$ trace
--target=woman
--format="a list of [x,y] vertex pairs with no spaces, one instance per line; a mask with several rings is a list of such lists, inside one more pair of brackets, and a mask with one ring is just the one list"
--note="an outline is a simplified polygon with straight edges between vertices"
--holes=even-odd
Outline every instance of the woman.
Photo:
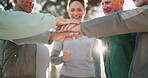
[[[86,37],[87,36],[82,36],[82,37],[76,40],[73,40],[61,42],[55,42],[53,46],[53,49],[51,55],[51,60],[52,64],[58,65],[59,64],[64,63],[60,72],[61,73],[60,78],[101,78],[100,75],[100,60],[99,56],[95,56],[98,55],[98,52],[95,52],[94,47],[95,49],[96,44],[93,44],[97,42],[95,39]],[[68,14],[70,18],[70,19],[74,19],[78,20],[83,21],[83,19],[86,13],[87,0],[70,0],[72,1],[68,1]],[[63,52],[63,56],[59,56],[61,52],[62,50]],[[95,72],[94,68],[95,67],[96,67],[95,69],[97,69]],[[92,58],[92,55],[96,57]],[[98,74],[95,74],[96,73]]]

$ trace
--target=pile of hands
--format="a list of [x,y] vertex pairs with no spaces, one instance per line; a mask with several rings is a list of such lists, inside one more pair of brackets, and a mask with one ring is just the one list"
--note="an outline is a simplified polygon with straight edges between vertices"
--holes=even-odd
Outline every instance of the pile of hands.
[[56,27],[57,25],[56,31],[52,32],[49,38],[50,40],[59,41],[71,40],[80,38],[82,35],[81,30],[80,32],[80,27],[81,21],[69,19],[57,18],[56,19]]

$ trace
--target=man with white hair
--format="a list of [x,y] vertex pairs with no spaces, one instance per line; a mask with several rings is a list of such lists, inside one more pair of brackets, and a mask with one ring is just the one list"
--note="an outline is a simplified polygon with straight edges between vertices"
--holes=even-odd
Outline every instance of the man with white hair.
[[[130,64],[132,59],[133,51],[134,53],[135,44],[136,34],[132,33],[131,35],[131,33],[129,34],[118,35],[112,36],[98,38],[102,40],[102,45],[107,48],[105,49],[103,55],[104,53],[104,61],[106,77],[109,78],[128,78],[128,73],[130,68]],[[109,15],[110,14],[118,11],[122,11],[123,9],[124,0],[101,0],[102,1],[102,5],[103,13],[104,11],[105,15]]]
[[[49,74],[48,76],[50,70],[49,65],[49,48],[42,44],[34,44],[37,43],[44,43],[49,44],[53,41],[51,40],[62,41],[66,39],[66,36],[71,36],[71,33],[60,33],[48,31],[46,31],[39,35],[37,35],[30,37],[25,38],[11,41],[7,40],[0,40],[0,60],[0,78],[49,78]],[[31,13],[33,9],[35,0],[14,0],[15,5],[16,6],[12,9],[17,12],[19,11],[23,11],[29,13]],[[24,20],[27,26],[29,23]],[[14,20],[18,20],[16,19],[14,18]],[[20,22],[19,20],[18,22]],[[27,30],[26,32],[28,32]],[[11,27],[11,24],[10,25]],[[20,45],[21,44],[23,45]]]
[[[26,6],[29,5],[31,4],[28,2],[25,4],[23,4],[19,6],[22,9],[24,9],[24,11],[28,12],[28,13],[17,11],[3,11],[1,7],[0,10],[0,39],[7,39],[5,40],[16,39],[23,38],[36,35],[44,32],[52,28],[55,28],[56,26],[60,26],[69,24],[74,23],[79,24],[80,22],[81,21],[67,19],[59,18],[49,14],[37,13],[39,14],[28,14],[30,12],[29,9],[29,8],[31,8]],[[17,5],[21,2],[21,1],[16,3],[18,4]],[[27,0],[22,1],[25,2]],[[25,8],[23,7],[25,6],[27,7]],[[34,31],[31,30],[33,29]],[[32,7],[34,6],[30,6]],[[29,24],[26,24],[27,23]]]

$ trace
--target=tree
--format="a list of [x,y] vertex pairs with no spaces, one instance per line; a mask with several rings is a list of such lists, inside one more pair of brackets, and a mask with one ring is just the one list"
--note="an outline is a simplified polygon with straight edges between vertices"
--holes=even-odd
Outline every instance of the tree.
[[[65,18],[68,18],[68,15],[66,9],[67,11],[67,0],[38,0],[38,1],[43,7],[41,12],[50,13],[53,15],[57,16],[61,16]],[[87,10],[88,12],[85,18],[85,19],[89,19],[92,18],[88,15],[90,15],[96,12],[97,11],[93,8],[100,5],[101,4],[99,4],[101,0],[88,0],[89,4],[88,2],[88,6]]]
[[11,4],[10,0],[0,0],[0,4],[4,7],[5,10],[8,10],[12,8],[12,2]]
[[[48,13],[49,13],[55,16],[62,16],[64,18],[68,18],[68,15],[66,9],[67,11],[66,7],[67,9],[67,0],[37,0],[38,3],[41,4],[42,8],[43,9],[39,12]],[[89,19],[92,17],[90,15],[95,13],[97,11],[94,9],[95,7],[100,5],[100,1],[102,0],[88,0],[88,6],[87,10],[88,12],[85,18],[85,19]],[[5,10],[8,10],[12,8],[12,0],[0,0],[0,4],[4,7]]]

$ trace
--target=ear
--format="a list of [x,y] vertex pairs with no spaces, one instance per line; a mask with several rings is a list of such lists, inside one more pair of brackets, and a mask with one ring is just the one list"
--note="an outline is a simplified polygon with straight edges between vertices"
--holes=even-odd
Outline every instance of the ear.
[[14,3],[17,4],[17,0],[13,0]]
[[120,0],[120,4],[123,5],[124,4],[124,0]]
[[70,18],[70,12],[68,8],[67,13],[68,11],[68,15]]
[[17,0],[13,0],[15,5],[17,6],[18,5],[18,1]]

